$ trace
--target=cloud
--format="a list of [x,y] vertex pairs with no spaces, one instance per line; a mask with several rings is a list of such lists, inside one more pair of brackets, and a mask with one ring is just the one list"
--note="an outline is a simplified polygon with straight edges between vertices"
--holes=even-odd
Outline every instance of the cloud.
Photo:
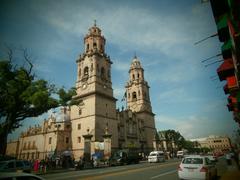
[[[231,133],[238,128],[236,123],[234,123],[232,119],[211,119],[204,116],[194,116],[180,117],[176,117],[165,115],[158,115],[160,116],[156,116],[156,128],[160,130],[173,129],[180,132],[186,139],[202,137],[206,137],[206,136],[214,134],[215,135],[228,135],[229,137],[233,134]],[[221,123],[221,126],[217,125]]]
[[[126,6],[115,6],[111,4],[105,5],[104,12],[100,7],[99,10],[95,9],[89,4],[84,4],[80,6],[73,7],[66,9],[65,4],[63,3],[58,5],[53,9],[46,9],[37,7],[36,11],[44,11],[44,13],[40,12],[38,14],[41,18],[55,28],[59,35],[64,36],[68,33],[73,34],[77,37],[87,33],[86,31],[97,16],[100,28],[102,27],[103,32],[111,44],[117,45],[121,51],[129,51],[129,48],[141,51],[154,51],[158,50],[159,52],[167,55],[168,56],[184,60],[188,54],[187,47],[209,31],[205,29],[207,23],[209,22],[203,21],[207,19],[208,14],[203,13],[207,8],[199,6],[192,12],[182,14],[181,13],[170,15],[164,12],[160,12],[156,13],[141,7],[136,7],[134,8]],[[198,16],[200,12],[202,16]]]
[[167,104],[178,103],[196,103],[200,102],[201,99],[200,99],[189,94],[188,90],[186,88],[188,87],[178,87],[177,88],[169,89],[165,90],[165,91],[160,93],[158,96],[158,101],[162,104],[169,103]]
[[128,72],[128,71],[130,67],[130,62],[124,62],[120,60],[116,60],[115,62],[114,60],[114,64],[113,69],[120,71],[127,72]]

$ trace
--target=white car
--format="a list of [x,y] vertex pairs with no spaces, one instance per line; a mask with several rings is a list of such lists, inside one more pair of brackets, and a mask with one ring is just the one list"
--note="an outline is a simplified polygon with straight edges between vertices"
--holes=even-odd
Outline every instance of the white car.
[[190,155],[188,156],[183,158],[178,168],[178,175],[179,179],[201,179],[205,180],[214,179],[217,175],[217,170],[214,164],[206,156],[194,155]]
[[165,156],[163,151],[153,151],[149,154],[148,158],[148,162],[151,162],[149,163],[154,162],[164,162],[165,160]]

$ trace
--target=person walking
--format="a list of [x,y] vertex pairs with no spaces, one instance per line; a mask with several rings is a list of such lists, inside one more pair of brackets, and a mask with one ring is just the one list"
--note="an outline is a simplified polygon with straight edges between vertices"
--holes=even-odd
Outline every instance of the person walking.
[[228,154],[227,152],[225,156],[227,163],[227,165],[231,165],[232,164],[231,159],[231,155],[228,151]]
[[40,164],[39,159],[36,159],[34,163],[34,172],[37,173],[39,169]]

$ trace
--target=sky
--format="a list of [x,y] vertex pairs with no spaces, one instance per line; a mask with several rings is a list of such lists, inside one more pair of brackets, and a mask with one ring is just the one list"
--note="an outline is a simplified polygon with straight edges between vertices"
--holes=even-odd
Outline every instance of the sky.
[[[128,70],[135,53],[141,62],[145,75],[145,79],[150,87],[150,97],[155,118],[155,123],[157,130],[173,129],[180,132],[186,139],[204,137],[211,135],[225,135],[232,136],[238,127],[227,108],[227,97],[222,88],[226,82],[219,82],[216,71],[220,63],[205,67],[206,64],[220,59],[216,58],[203,64],[202,60],[220,53],[221,44],[216,36],[197,45],[194,43],[216,32],[216,25],[212,13],[210,3],[201,3],[201,0],[183,0],[179,1],[171,0],[121,0],[117,1],[111,0],[20,0],[1,0],[0,13],[0,56],[3,60],[6,56],[6,45],[17,49],[26,48],[34,65],[34,71],[37,77],[45,79],[59,87],[69,88],[75,86],[77,75],[77,69],[76,60],[84,49],[83,38],[95,21],[106,39],[106,53],[110,56],[112,63],[112,84],[114,91],[114,96],[118,99],[116,107],[121,108],[124,104],[121,100],[125,91],[125,85],[129,78]],[[9,138],[16,138],[20,132],[30,125],[38,124],[52,112],[52,110],[42,116],[25,120],[22,127],[15,131]],[[16,60],[21,62],[20,57]]]

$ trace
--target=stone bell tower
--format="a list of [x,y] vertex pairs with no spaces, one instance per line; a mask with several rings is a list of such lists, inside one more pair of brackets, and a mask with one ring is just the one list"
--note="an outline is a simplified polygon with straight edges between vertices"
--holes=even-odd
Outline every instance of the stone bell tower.
[[148,84],[144,79],[144,70],[141,66],[141,64],[137,57],[135,56],[132,61],[129,72],[129,80],[126,86],[127,97],[127,101],[128,109],[130,109],[134,112],[145,111],[152,113],[151,103],[150,101],[149,92],[149,88]]
[[149,88],[150,88],[147,82],[144,78],[144,69],[143,69],[139,60],[135,54],[135,56],[132,61],[129,72],[129,80],[125,86],[126,90],[127,98],[127,108],[136,113],[137,115],[138,120],[143,123],[142,126],[143,127],[141,131],[144,135],[145,139],[145,143],[144,140],[141,144],[141,145],[146,152],[153,150],[153,143],[155,132],[155,122],[154,118],[155,114],[152,112],[151,101],[150,102]]
[[76,84],[77,94],[74,98],[80,100],[80,104],[77,106],[72,106],[71,109],[72,133],[73,151],[80,152],[83,148],[84,143],[82,140],[82,135],[86,134],[88,128],[90,134],[93,135],[92,141],[103,141],[103,136],[106,125],[109,127],[109,133],[113,134],[112,139],[112,148],[116,148],[118,145],[116,111],[116,100],[113,96],[113,92],[111,78],[111,65],[112,63],[109,56],[105,52],[105,45],[106,41],[95,21],[94,25],[89,29],[88,34],[84,38],[84,51],[77,60],[77,80]]

